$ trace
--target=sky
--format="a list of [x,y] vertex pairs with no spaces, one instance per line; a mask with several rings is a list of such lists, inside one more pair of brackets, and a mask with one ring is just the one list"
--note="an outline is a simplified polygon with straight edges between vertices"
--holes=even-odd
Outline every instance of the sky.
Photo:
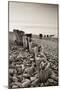
[[25,33],[40,34],[38,33],[47,34],[55,34],[55,36],[58,32],[58,6],[56,5],[51,4],[47,4],[33,3],[28,3],[24,2],[26,3],[22,2],[11,2],[10,0],[9,5],[9,31],[13,31],[13,29],[17,29],[25,31]]

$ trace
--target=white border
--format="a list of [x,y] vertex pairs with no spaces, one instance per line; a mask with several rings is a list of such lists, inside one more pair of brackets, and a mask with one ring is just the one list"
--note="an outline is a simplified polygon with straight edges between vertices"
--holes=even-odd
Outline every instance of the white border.
[[[8,88],[7,89],[8,81],[8,0],[0,0],[0,90],[7,90]],[[60,4],[59,0],[18,0],[18,1],[31,2],[43,3],[56,4]],[[33,88],[29,88],[30,90],[34,90],[32,89],[37,90],[35,89],[40,89],[45,90],[43,89],[49,90],[47,89],[51,90],[49,89],[55,89],[56,90],[60,88],[60,86],[57,86],[53,87],[45,87]],[[11,1],[15,1],[17,0],[9,0]],[[60,11],[59,14],[60,16]],[[60,17],[59,20],[60,22]],[[26,87],[25,90],[27,89]],[[16,88],[15,90],[17,90]],[[60,6],[59,7],[60,9]],[[59,25],[60,27],[60,24]],[[60,31],[59,32],[60,34]],[[60,36],[59,37],[60,39]],[[59,56],[60,58],[60,55]],[[60,66],[59,67],[60,69]],[[59,71],[60,73],[60,70]]]

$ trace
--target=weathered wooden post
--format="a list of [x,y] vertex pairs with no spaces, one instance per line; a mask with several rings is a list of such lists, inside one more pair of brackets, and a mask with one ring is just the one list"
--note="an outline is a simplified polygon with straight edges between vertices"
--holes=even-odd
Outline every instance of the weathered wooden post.
[[23,37],[23,46],[25,50],[27,47],[27,36],[25,34]]
[[32,53],[32,42],[33,41],[29,42],[29,52]]
[[38,53],[38,47],[36,46],[34,47],[34,51],[35,57],[36,57]]
[[32,34],[26,34],[27,39],[26,37],[27,41],[27,48],[29,52],[31,49],[31,42]]
[[16,37],[15,42],[17,44],[22,46],[23,45],[23,41],[24,31],[19,31],[21,30],[14,29],[13,31]]
[[38,46],[35,46],[34,49],[34,56],[36,64],[36,69],[39,74],[39,71],[40,59],[37,55],[38,55]]

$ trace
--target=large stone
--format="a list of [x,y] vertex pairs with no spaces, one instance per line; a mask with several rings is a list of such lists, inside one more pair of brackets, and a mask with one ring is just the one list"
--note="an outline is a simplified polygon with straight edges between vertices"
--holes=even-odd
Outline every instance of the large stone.
[[23,79],[23,75],[17,75],[18,80],[20,83]]
[[31,81],[31,82],[37,79],[35,78],[37,77],[30,77]]
[[34,58],[30,58],[31,61],[34,61]]
[[53,83],[54,83],[54,80],[52,79],[48,79],[48,82]]
[[39,79],[35,79],[31,84],[33,87],[37,85],[39,81]]
[[30,78],[30,75],[28,74],[23,74],[23,77],[26,78]]
[[28,79],[27,79],[22,83],[22,87],[29,87],[31,85],[31,81]]
[[32,67],[26,68],[24,72],[30,75],[33,75],[34,73],[34,66],[30,66]]
[[17,68],[17,74],[22,74],[22,68]]
[[14,78],[12,78],[14,82],[17,82],[18,80],[19,79],[15,76],[12,77]]
[[53,74],[49,77],[52,77],[50,78],[58,82],[58,77],[54,74]]
[[22,66],[20,64],[16,64],[16,68],[18,68]]
[[17,70],[15,68],[14,70],[14,74],[17,74]]
[[15,82],[15,86],[16,85],[21,88],[22,86],[23,85],[19,82]]
[[22,70],[26,69],[25,68],[24,64],[21,64]]
[[13,74],[14,71],[15,70],[10,68],[9,70],[9,74]]
[[23,56],[21,52],[20,52],[18,56],[17,55],[17,59],[23,58]]
[[17,85],[13,85],[12,88],[14,89],[19,87]]
[[41,83],[40,86],[43,87],[44,85],[44,83]]
[[11,61],[13,62],[9,65],[9,68],[15,68],[15,62]]

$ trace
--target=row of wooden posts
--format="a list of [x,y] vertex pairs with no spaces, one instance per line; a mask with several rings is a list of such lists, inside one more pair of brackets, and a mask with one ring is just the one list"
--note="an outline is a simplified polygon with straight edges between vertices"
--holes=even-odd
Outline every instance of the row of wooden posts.
[[[35,44],[33,48],[32,43],[33,45],[32,38],[32,34],[25,34],[22,32],[20,32],[20,33],[20,37],[17,36],[19,36],[17,33],[17,30],[16,32],[16,36],[18,37],[17,39],[17,41],[22,43],[24,49],[27,49],[29,52],[34,54],[34,58],[36,63],[37,71],[39,71],[40,58],[38,56],[37,58],[38,52],[43,52],[43,49],[40,47],[35,43],[36,45]],[[19,33],[19,30],[18,32]],[[22,33],[24,34],[21,34]],[[18,39],[19,39],[19,40],[18,41]],[[44,58],[45,58],[45,57],[44,56]]]
[[[25,48],[25,49],[28,49],[31,54],[31,52],[36,52],[37,53],[38,52],[38,46],[37,45],[34,45],[34,47],[32,47],[32,43],[34,43],[32,42],[32,34],[25,34],[24,31],[19,31],[19,30],[13,30],[16,37],[16,40],[15,41],[18,44],[19,43],[19,45],[22,45],[24,49]],[[35,44],[36,44],[36,43]]]
[[[25,49],[28,49],[30,53],[34,52],[35,53],[35,52],[38,53],[38,46],[37,45],[34,45],[34,47],[32,47],[32,43],[34,43],[32,42],[32,34],[25,34],[24,31],[14,30],[14,33],[16,37],[16,40],[15,40],[17,44],[19,43],[19,45],[22,45],[24,49],[25,48]],[[36,44],[36,43],[35,44]]]

